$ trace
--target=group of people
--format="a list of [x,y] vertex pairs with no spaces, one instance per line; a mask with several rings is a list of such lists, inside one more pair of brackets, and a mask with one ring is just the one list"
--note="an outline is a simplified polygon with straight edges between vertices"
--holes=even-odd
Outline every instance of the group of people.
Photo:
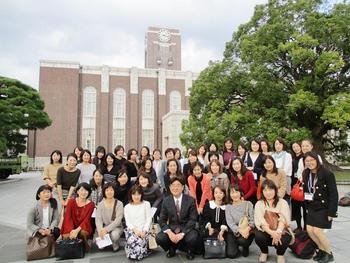
[[[50,157],[50,164],[45,167],[43,178],[47,183],[39,187],[35,197],[37,201],[28,215],[28,235],[51,235],[56,238],[69,239],[81,238],[84,242],[86,251],[90,250],[90,239],[94,237],[104,238],[109,234],[114,252],[119,250],[119,239],[124,234],[126,241],[125,250],[128,258],[139,260],[147,256],[150,251],[148,247],[152,227],[156,222],[161,227],[156,236],[156,243],[165,250],[167,258],[175,256],[177,249],[184,250],[189,261],[204,251],[204,241],[211,238],[226,242],[226,258],[249,257],[249,248],[254,239],[261,252],[259,262],[267,262],[269,246],[275,246],[278,263],[285,262],[284,254],[293,238],[289,222],[294,219],[298,225],[296,231],[306,230],[318,247],[314,260],[324,263],[333,261],[330,243],[323,230],[331,228],[333,218],[337,216],[338,193],[333,173],[323,166],[321,157],[314,152],[312,141],[308,139],[291,144],[291,153],[287,152],[287,146],[282,138],[277,138],[273,143],[273,151],[270,151],[269,141],[253,139],[248,148],[240,142],[235,148],[233,140],[226,138],[222,152],[214,142],[208,146],[203,144],[196,149],[188,149],[186,158],[182,158],[180,149],[167,148],[164,153],[165,159],[161,159],[162,153],[158,148],[151,153],[147,146],[142,147],[138,156],[138,150],[131,148],[126,155],[123,145],[116,146],[113,153],[107,153],[104,147],[98,146],[93,157],[89,150],[76,147],[72,153],[67,154],[66,164],[62,164],[62,153],[58,150],[53,151]],[[305,202],[297,201],[290,198],[291,189],[298,180],[303,184]],[[270,213],[278,214],[278,221],[274,227],[268,217]]]

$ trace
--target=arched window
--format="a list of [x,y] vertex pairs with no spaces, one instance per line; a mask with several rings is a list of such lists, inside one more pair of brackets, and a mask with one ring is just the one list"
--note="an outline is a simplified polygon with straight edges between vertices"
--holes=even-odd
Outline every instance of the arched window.
[[113,95],[113,148],[117,145],[121,145],[125,147],[125,130],[126,108],[126,93],[124,89],[118,88],[114,90]]
[[171,91],[170,94],[170,111],[177,110],[181,110],[181,95],[179,91]]
[[82,128],[82,147],[91,151],[92,152],[94,152],[95,148],[96,126],[96,89],[93,87],[86,87],[83,91],[83,105]]
[[145,145],[152,149],[154,148],[154,92],[151,90],[147,89],[142,92],[142,145]]

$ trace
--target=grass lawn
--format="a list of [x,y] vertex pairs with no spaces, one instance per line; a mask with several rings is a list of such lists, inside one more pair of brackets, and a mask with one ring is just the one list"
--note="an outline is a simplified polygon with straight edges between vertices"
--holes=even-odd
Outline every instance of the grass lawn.
[[335,172],[336,180],[339,181],[350,181],[350,170],[345,170],[341,172],[337,171]]

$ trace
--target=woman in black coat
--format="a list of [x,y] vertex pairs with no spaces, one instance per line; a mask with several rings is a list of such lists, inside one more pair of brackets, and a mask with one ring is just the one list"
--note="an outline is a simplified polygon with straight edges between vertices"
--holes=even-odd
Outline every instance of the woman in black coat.
[[317,154],[313,152],[307,152],[304,156],[304,161],[305,169],[303,173],[303,182],[305,201],[307,209],[307,231],[312,240],[317,244],[318,250],[314,260],[323,263],[330,262],[334,260],[331,250],[330,242],[323,230],[331,228],[333,218],[337,217],[338,199],[338,193],[334,174],[323,166],[320,162]]

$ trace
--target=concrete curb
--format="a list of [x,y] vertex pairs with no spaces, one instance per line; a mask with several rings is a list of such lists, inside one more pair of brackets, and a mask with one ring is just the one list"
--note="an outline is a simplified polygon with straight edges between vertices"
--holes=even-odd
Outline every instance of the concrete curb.
[[23,180],[20,178],[13,178],[15,179],[9,178],[11,179],[6,179],[0,180],[0,185],[12,183],[18,182]]

